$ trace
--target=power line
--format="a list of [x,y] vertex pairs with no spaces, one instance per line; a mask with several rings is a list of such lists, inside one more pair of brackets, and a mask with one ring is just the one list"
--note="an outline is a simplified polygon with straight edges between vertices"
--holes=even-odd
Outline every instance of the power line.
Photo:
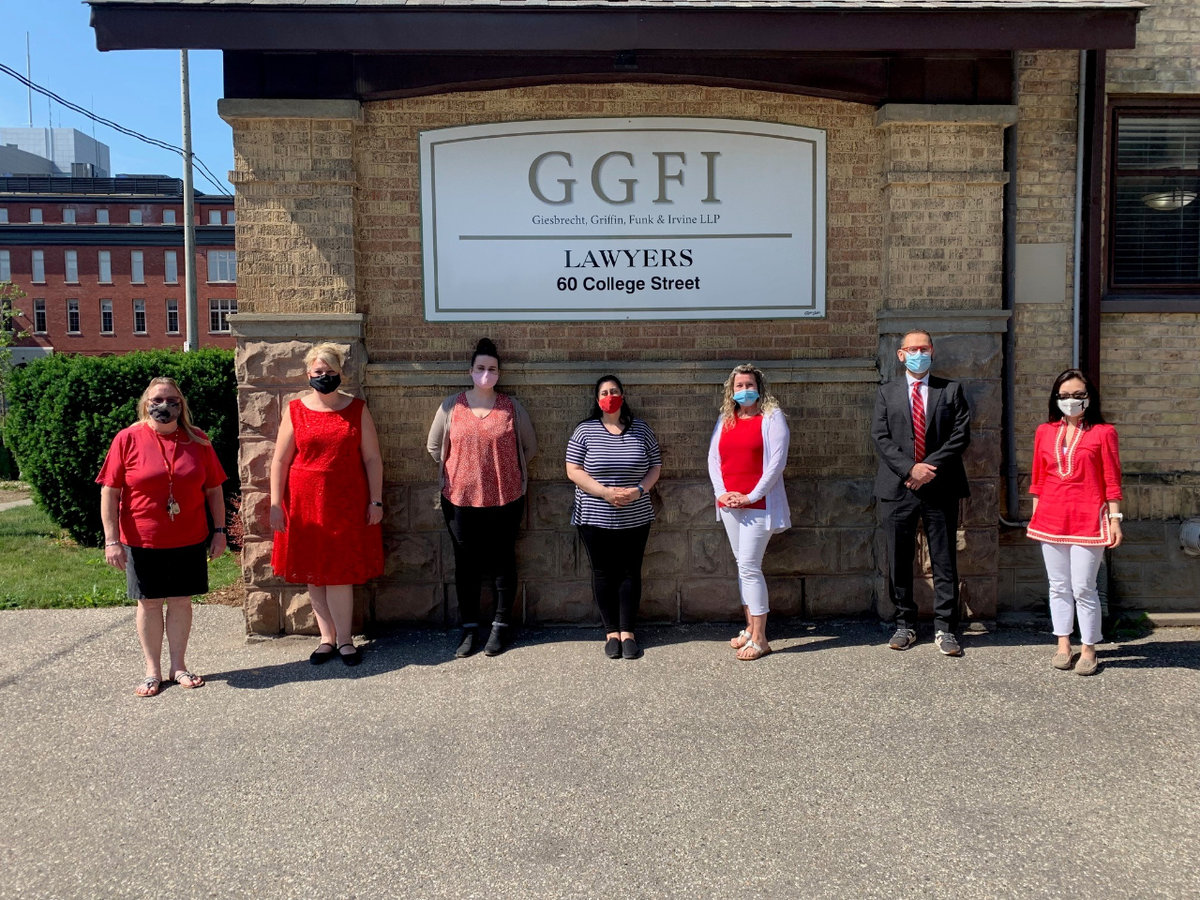
[[[184,154],[182,148],[156,138],[150,137],[106,118],[96,115],[87,109],[64,98],[52,91],[30,80],[15,70],[0,62],[0,71],[14,78],[27,87],[41,94],[67,108],[95,122],[143,142],[178,155],[182,158]],[[221,184],[199,157],[192,153],[192,164],[200,171],[202,176],[213,185],[219,193],[225,196],[233,196]]]

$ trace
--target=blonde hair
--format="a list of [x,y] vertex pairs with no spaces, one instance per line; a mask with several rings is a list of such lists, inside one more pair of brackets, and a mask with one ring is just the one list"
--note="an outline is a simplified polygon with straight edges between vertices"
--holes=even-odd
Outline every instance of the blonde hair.
[[338,374],[342,374],[345,360],[345,353],[338,345],[328,342],[323,342],[313,346],[304,357],[305,371],[309,370],[315,361],[320,360],[335,370]]
[[752,364],[741,364],[734,368],[724,383],[723,403],[721,408],[722,430],[730,429],[735,424],[738,405],[733,398],[735,380],[738,375],[751,374],[755,378],[759,395],[758,405],[760,410],[764,415],[780,408],[777,399],[770,393],[765,376],[761,370]]
[[148,424],[150,420],[149,411],[149,397],[154,388],[159,385],[167,385],[173,388],[179,396],[181,403],[181,411],[179,421],[189,439],[203,445],[207,445],[211,443],[194,424],[191,418],[190,411],[186,398],[175,380],[169,377],[154,377],[143,392],[137,404],[138,422]]

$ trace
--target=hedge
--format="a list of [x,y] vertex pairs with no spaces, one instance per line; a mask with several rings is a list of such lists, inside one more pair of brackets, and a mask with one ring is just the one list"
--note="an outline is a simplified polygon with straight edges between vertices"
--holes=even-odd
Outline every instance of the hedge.
[[188,353],[162,350],[103,357],[53,354],[12,371],[5,441],[16,457],[23,479],[30,484],[41,507],[79,543],[91,547],[103,543],[99,488],[95,480],[115,433],[137,420],[136,403],[153,376],[174,377],[187,399],[194,423],[207,433],[230,480],[225,485],[227,493],[239,490],[237,470],[238,425],[236,387],[232,350],[204,349]]

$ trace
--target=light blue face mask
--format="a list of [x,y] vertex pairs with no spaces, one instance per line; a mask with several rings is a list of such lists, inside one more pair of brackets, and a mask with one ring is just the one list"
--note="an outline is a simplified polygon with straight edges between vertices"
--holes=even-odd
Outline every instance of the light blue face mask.
[[911,353],[905,351],[905,358],[904,363],[907,370],[917,375],[923,374],[929,370],[931,365],[931,354],[923,352]]
[[759,398],[759,393],[752,389],[743,390],[735,392],[732,396],[733,400],[741,406],[753,405]]

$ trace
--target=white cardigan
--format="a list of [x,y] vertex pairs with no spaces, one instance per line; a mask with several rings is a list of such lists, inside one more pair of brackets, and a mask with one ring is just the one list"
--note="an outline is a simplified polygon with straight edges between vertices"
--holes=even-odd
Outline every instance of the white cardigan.
[[[762,416],[763,456],[763,474],[753,490],[747,495],[751,502],[766,498],[767,523],[771,533],[778,533],[791,527],[790,512],[782,476],[786,464],[790,439],[790,431],[782,410],[776,409]],[[722,421],[719,417],[712,435],[708,457],[708,469],[714,492],[714,501],[726,492],[723,482],[719,449]],[[717,505],[717,519],[720,520],[720,507]]]

